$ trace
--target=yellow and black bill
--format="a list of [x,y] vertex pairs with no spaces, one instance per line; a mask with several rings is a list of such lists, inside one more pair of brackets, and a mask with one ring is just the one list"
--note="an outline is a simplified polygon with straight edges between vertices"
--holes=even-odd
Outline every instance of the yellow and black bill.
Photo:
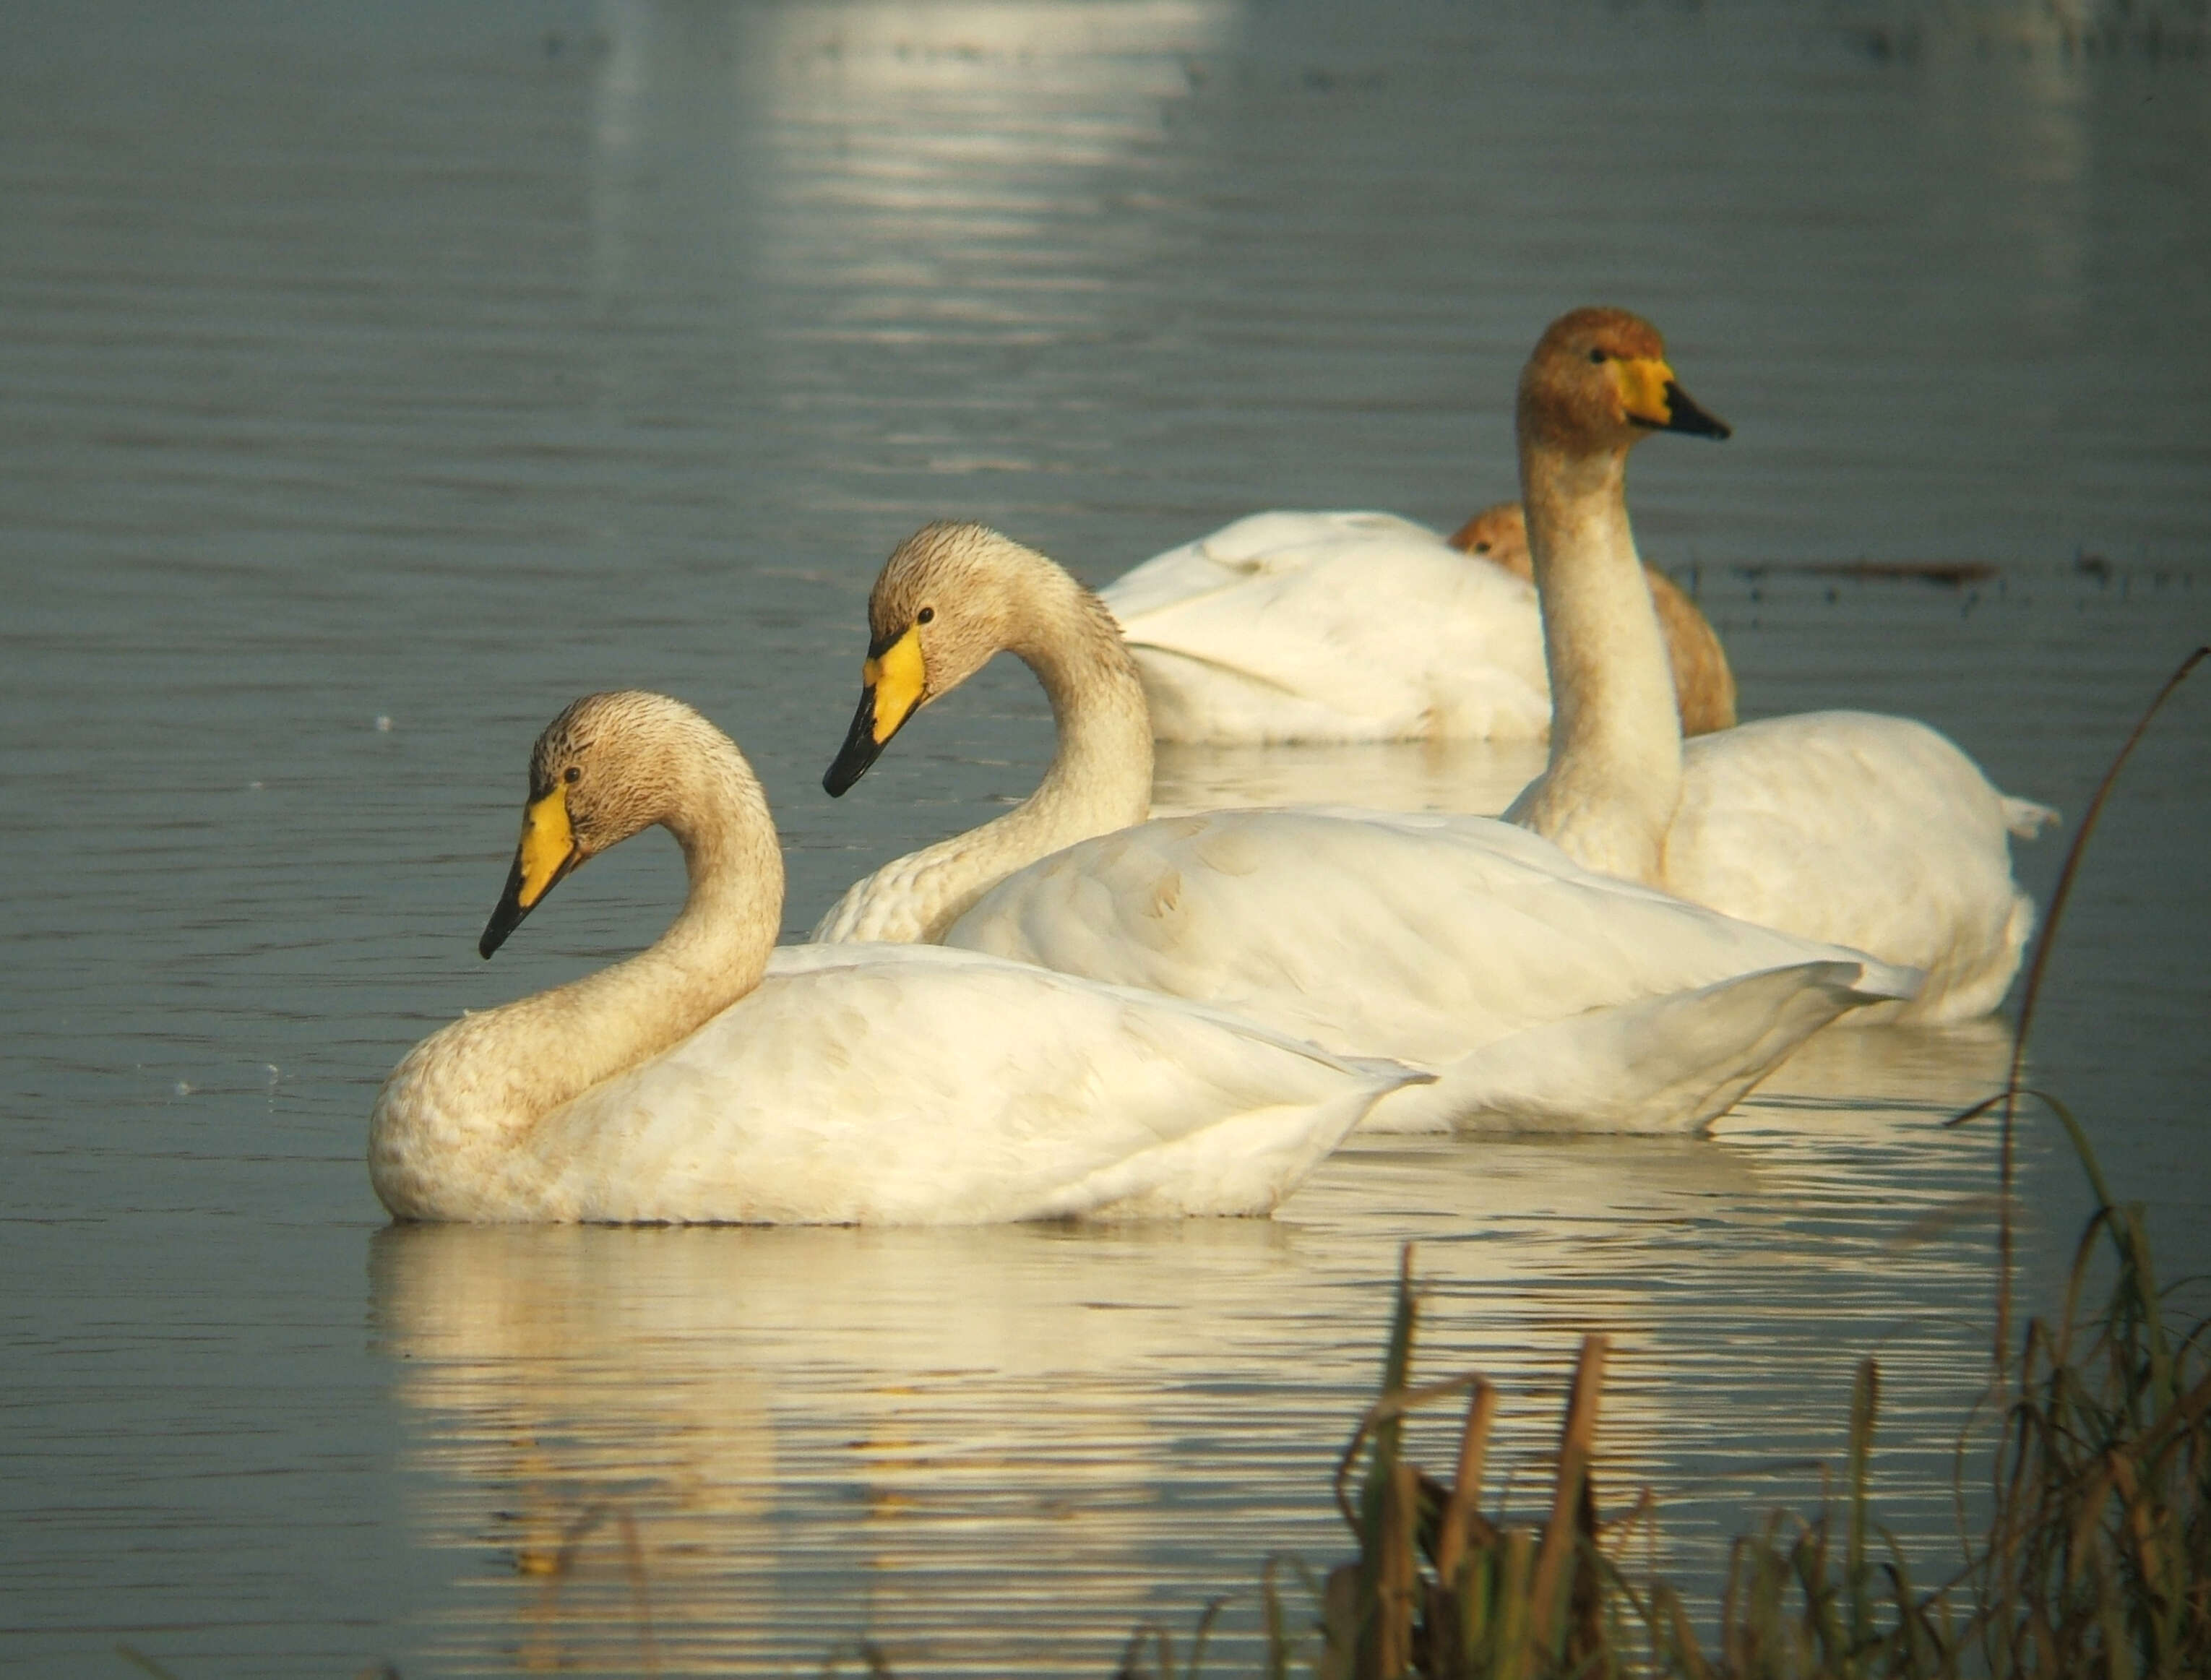
[[821,779],[823,787],[832,797],[840,797],[861,778],[890,740],[929,697],[918,628],[911,626],[901,633],[874,641],[863,670],[863,691],[845,742]]
[[566,806],[566,786],[556,782],[548,791],[533,797],[525,810],[520,841],[502,895],[479,941],[479,955],[488,960],[542,898],[585,858],[575,840]]
[[1630,422],[1650,428],[1708,437],[1723,440],[1731,436],[1731,427],[1695,403],[1681,386],[1666,362],[1655,357],[1616,360],[1612,366],[1620,387],[1623,408]]

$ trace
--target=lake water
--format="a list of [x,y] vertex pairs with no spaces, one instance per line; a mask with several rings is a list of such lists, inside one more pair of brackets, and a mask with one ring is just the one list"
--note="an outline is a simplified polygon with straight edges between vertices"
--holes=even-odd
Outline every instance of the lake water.
[[[1941,1568],[1954,1434],[1985,1368],[1993,1136],[1940,1122],[2001,1077],[2003,1031],[1820,1040],[1706,1142],[1361,1143],[1333,1160],[1274,1220],[1135,1229],[496,1231],[386,1228],[360,1161],[377,1081],[434,1023],[580,972],[651,938],[681,892],[675,849],[645,841],[598,862],[488,967],[472,947],[505,874],[533,734],[576,693],[634,684],[682,694],[731,730],[761,770],[790,847],[794,932],[863,870],[1023,795],[1051,749],[1042,696],[1010,662],[918,724],[844,802],[817,788],[854,701],[867,582],[900,536],[940,515],[993,521],[1093,580],[1258,506],[1385,506],[1446,525],[1509,493],[1511,380],[1550,316],[1601,300],[1655,317],[1686,385],[1738,429],[1723,449],[1667,438],[1639,452],[1632,492],[1646,554],[1696,588],[1730,646],[1748,715],[1857,703],[1929,719],[2008,787],[2077,812],[2135,711],[2211,623],[2211,60],[2199,9],[2083,37],[2044,7],[1320,4],[1315,0],[877,4],[76,4],[0,17],[0,768],[8,830],[0,1176],[0,1666],[30,1675],[125,1674],[124,1641],[188,1677],[633,1671],[811,1672],[841,1641],[880,1639],[901,1673],[1104,1674],[1140,1620],[1184,1632],[1215,1592],[1243,1630],[1264,1560],[1341,1555],[1328,1471],[1372,1385],[1399,1244],[1419,1240],[1431,1375],[1478,1366],[1506,1385],[1506,1458],[1525,1513],[1579,1333],[1611,1333],[1603,1486],[1662,1490],[1669,1567],[1709,1586],[1725,1534],[1772,1501],[1811,1500],[1838,1448],[1853,1361],[1877,1351],[1889,1389],[1876,1474],[1891,1519]],[[2035,1075],[2084,1114],[2120,1194],[2147,1199],[2172,1277],[2211,1265],[2209,689],[2198,682],[2141,749],[2082,876],[2034,1046]],[[1164,757],[1162,804],[1301,797],[1493,807],[1529,767],[1524,754],[1413,748]],[[2023,1143],[2028,1297],[2039,1305],[2084,1210],[2076,1174],[2038,1121]],[[1854,560],[1986,561],[1993,575],[1957,588],[1817,572]],[[2063,847],[2022,848],[2020,878],[2045,899]]]

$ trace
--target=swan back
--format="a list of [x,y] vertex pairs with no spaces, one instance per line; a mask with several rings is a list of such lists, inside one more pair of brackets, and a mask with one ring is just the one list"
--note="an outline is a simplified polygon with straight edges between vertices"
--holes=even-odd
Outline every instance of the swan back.
[[1338,1058],[1218,1012],[938,947],[850,944],[785,948],[755,992],[663,1055],[605,1083],[554,1115],[506,1173],[504,1192],[541,1218],[848,1223],[979,1222],[1105,1214],[1129,1217],[1270,1211],[1357,1123],[1378,1095],[1420,1077],[1404,1067]]
[[953,926],[947,942],[1107,981],[1198,998],[1335,1049],[1364,1049],[1433,1066],[1550,1020],[1811,959],[1865,961],[1858,954],[1781,934],[1577,865],[1541,839],[1491,818],[1300,809],[1221,811],[1153,822],[1075,846],[1008,878]]
[[1199,742],[1399,739],[1440,736],[1538,740],[1548,728],[1549,711],[1533,588],[1492,567],[1471,566],[1428,528],[1383,512],[1271,512],[1253,515],[1140,565],[1102,591],[1134,651],[1160,739]]
[[1952,741],[1923,723],[1902,718],[1838,710],[1764,720],[1686,744],[1681,802],[1666,840],[1665,879],[1669,889],[1734,915],[1873,951],[1927,973],[1919,1001],[1903,1013],[1919,1022],[1960,1022],[1988,1013],[2002,1001],[2033,924],[2033,904],[2013,882],[2008,851],[2011,804]]

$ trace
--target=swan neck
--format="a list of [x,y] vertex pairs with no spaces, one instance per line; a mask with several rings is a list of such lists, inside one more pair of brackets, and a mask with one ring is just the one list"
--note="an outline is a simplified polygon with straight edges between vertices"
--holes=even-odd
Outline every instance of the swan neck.
[[1625,496],[1626,445],[1579,450],[1544,437],[1523,437],[1520,464],[1530,555],[1540,601],[1554,713],[1546,775],[1516,804],[1514,815],[1591,866],[1654,882],[1658,877],[1663,837],[1678,799],[1681,770],[1679,719],[1667,650],[1629,521]]
[[393,1076],[392,1087],[415,1083],[425,1099],[405,1105],[423,1123],[463,1131],[494,1148],[517,1145],[537,1121],[597,1085],[679,1042],[760,983],[778,932],[784,875],[779,847],[761,790],[734,747],[717,735],[665,775],[662,807],[649,820],[671,830],[684,855],[689,885],[683,907],[658,940],[639,955],[554,989],[464,1017],[423,1042]]
[[1036,792],[1023,805],[1070,837],[1059,844],[1142,821],[1148,816],[1154,772],[1152,735],[1148,706],[1137,668],[1108,609],[1077,585],[1038,603],[1036,621],[1008,646],[1032,670],[1045,690],[1053,713],[1057,743],[1054,756]]
[[958,916],[1005,876],[1078,841],[1143,822],[1148,815],[1154,764],[1149,713],[1139,676],[1109,610],[1055,567],[1021,603],[1005,646],[1035,674],[1051,704],[1056,734],[1055,754],[1036,790],[1013,810],[953,842],[960,864],[945,882],[929,937],[938,938]]

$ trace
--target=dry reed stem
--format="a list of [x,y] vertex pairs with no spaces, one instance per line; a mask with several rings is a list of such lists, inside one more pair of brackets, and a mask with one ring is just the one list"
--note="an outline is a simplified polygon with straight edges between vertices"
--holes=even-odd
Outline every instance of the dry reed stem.
[[1583,1339],[1570,1393],[1562,1434],[1552,1510],[1543,1537],[1530,1593],[1529,1637],[1545,1653],[1554,1647],[1554,1605],[1561,1577],[1575,1550],[1577,1519],[1592,1450],[1608,1341],[1602,1334],[1589,1333]]
[[1413,1621],[1419,1586],[1415,1532],[1420,1499],[1414,1469],[1400,1459],[1390,1465],[1383,1489],[1377,1574],[1375,1669],[1379,1680],[1398,1680],[1411,1665]]
[[1452,1589],[1461,1558],[1464,1556],[1471,1522],[1476,1514],[1488,1440],[1497,1406],[1497,1394],[1493,1386],[1477,1375],[1473,1385],[1466,1421],[1463,1430],[1451,1493],[1442,1518],[1434,1555],[1437,1577],[1447,1592]]
[[1999,1381],[2008,1367],[2010,1335],[2014,1234],[2010,1210],[2014,1171],[2014,1126],[2027,1046],[2046,969],[2088,840],[2093,833],[2118,775],[2160,710],[2198,664],[2211,654],[2211,646],[2199,646],[2184,658],[2141,715],[2093,794],[2065,856],[2034,949],[2022,995],[2012,1059],[2002,1101],[2002,1115],[2000,1139],[2000,1194],[2004,1206],[1999,1226],[1999,1271],[1995,1337],[1995,1358]]

